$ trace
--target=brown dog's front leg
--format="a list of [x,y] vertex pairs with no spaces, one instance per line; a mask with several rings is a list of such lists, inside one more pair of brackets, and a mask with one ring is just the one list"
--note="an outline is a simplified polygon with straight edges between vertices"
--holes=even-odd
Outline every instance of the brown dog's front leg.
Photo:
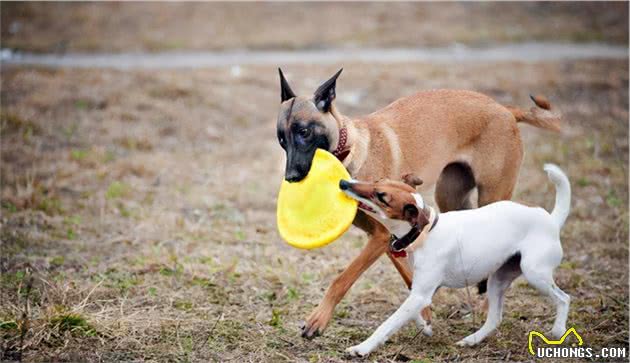
[[387,250],[389,237],[385,230],[381,229],[371,235],[368,242],[361,252],[341,274],[336,278],[328,289],[324,298],[308,317],[302,329],[302,337],[311,338],[323,332],[327,325],[331,317],[335,307],[341,300],[353,284],[364,271],[370,266]]
[[405,259],[394,257],[390,252],[386,253],[403,279],[408,288],[411,289],[412,279],[412,273],[409,268],[408,264],[405,256]]

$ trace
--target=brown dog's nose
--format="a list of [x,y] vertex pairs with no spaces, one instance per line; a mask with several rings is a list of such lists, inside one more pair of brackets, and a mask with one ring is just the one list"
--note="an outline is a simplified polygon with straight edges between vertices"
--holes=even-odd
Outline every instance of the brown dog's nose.
[[350,189],[351,183],[345,180],[341,180],[340,179],[339,186],[341,190],[346,190]]

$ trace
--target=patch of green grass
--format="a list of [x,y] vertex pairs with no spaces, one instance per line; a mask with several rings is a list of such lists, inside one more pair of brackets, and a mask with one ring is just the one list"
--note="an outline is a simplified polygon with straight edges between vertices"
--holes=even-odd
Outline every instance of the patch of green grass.
[[186,357],[185,361],[190,361],[190,357],[189,356],[193,349],[194,345],[193,337],[189,335],[184,336],[179,338],[179,343],[183,352],[185,353]]
[[52,317],[49,323],[52,329],[56,329],[60,332],[64,332],[68,331],[74,334],[81,336],[96,336],[96,331],[88,322],[86,318],[81,315],[77,313],[61,313]]
[[124,183],[117,181],[113,181],[108,187],[105,196],[108,199],[117,199],[125,196],[129,194],[130,189],[128,185]]
[[105,163],[108,163],[113,161],[116,159],[116,155],[112,150],[108,150],[104,153],[102,161]]
[[97,266],[100,262],[100,257],[95,255],[95,256],[90,257],[89,262],[90,265],[93,266]]
[[18,328],[18,323],[14,320],[0,320],[0,330],[10,331],[11,330],[17,330]]
[[334,316],[337,318],[346,318],[349,316],[349,312],[344,308],[339,308],[335,310]]
[[48,215],[52,215],[59,214],[63,212],[63,208],[62,207],[61,202],[58,198],[52,197],[46,197],[44,196],[39,202],[36,207],[36,209],[42,211]]
[[622,202],[620,198],[617,195],[616,191],[612,189],[608,192],[606,199],[607,204],[611,207],[615,208],[621,206]]
[[3,284],[10,285],[16,285],[23,281],[26,275],[25,271],[19,270],[13,273],[9,272],[3,272],[0,276],[0,280]]
[[13,213],[17,212],[17,207],[12,203],[8,201],[2,201],[1,205],[3,206],[1,207],[11,213]]
[[242,241],[246,239],[246,235],[244,231],[240,230],[237,230],[234,234],[236,239],[240,241]]
[[193,304],[191,301],[183,300],[177,300],[173,302],[173,307],[179,310],[186,311],[191,311],[193,308]]
[[117,208],[121,216],[125,218],[128,218],[132,216],[132,211],[125,207],[126,206],[122,203],[118,203],[117,206]]
[[62,130],[63,135],[68,139],[70,139],[76,134],[78,127],[76,124],[72,124],[72,125],[65,127]]
[[41,130],[39,126],[28,120],[23,118],[18,115],[14,113],[8,112],[0,112],[0,130],[2,133],[9,132],[16,132],[20,130],[24,130],[24,134],[28,133],[31,135],[34,133],[39,133]]
[[89,151],[84,149],[74,149],[73,151],[72,149],[70,154],[72,159],[76,161],[81,161],[87,158]]
[[205,278],[197,277],[196,276],[192,278],[190,282],[192,285],[204,287],[209,287],[214,285],[209,279]]
[[208,339],[209,344],[216,347],[218,344],[230,346],[241,343],[247,330],[243,323],[234,319],[226,319],[224,320],[218,320],[214,327],[213,334]]
[[269,322],[269,325],[277,328],[281,328],[282,326],[282,316],[281,318],[282,313],[280,310],[276,309],[272,309],[272,316]]
[[75,240],[77,236],[77,235],[75,231],[72,227],[68,227],[67,230],[67,234],[66,232],[67,239],[71,240]]
[[586,186],[590,185],[590,182],[587,178],[583,177],[582,177],[577,180],[577,182],[578,186],[582,187],[586,187]]
[[76,109],[81,110],[85,110],[89,108],[90,102],[87,100],[83,99],[79,99],[75,101],[74,105]]
[[262,294],[262,295],[265,301],[270,302],[270,303],[276,300],[277,300],[277,294],[274,292],[276,291],[269,291]]
[[125,293],[132,288],[139,285],[141,282],[141,278],[135,274],[125,271],[119,271],[114,268],[108,270],[103,274],[99,274],[92,279],[100,281],[101,279],[105,279],[104,285],[109,287],[117,289],[122,293]]
[[53,266],[58,267],[62,266],[64,264],[65,260],[64,256],[57,256],[53,258],[52,258],[49,263]]
[[68,216],[64,218],[64,223],[67,225],[80,225],[81,221],[81,217],[77,215],[71,215],[73,216]]
[[176,268],[170,268],[165,266],[161,267],[159,271],[160,275],[165,276],[180,276],[183,270],[183,268],[180,264],[176,264]]
[[209,302],[213,304],[225,304],[228,300],[228,294],[224,287],[206,278],[195,277],[188,282],[192,285],[203,287],[207,292],[206,296]]
[[414,359],[409,362],[410,363],[429,363],[432,362],[428,359]]
[[67,227],[66,232],[66,236],[69,240],[73,240],[77,239],[77,233],[75,229],[74,230],[74,226],[77,226],[81,224],[81,217],[75,215],[75,216],[66,217],[63,222]]
[[291,287],[288,287],[287,292],[287,300],[291,301],[296,299],[299,297],[299,293],[298,292],[295,288]]
[[241,276],[241,274],[237,272],[232,272],[228,274],[228,278],[229,282],[233,284],[237,282],[237,281]]

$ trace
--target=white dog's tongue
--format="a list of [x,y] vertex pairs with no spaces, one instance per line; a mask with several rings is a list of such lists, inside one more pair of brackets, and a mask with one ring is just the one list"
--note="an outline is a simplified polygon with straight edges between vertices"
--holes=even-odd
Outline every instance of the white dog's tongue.
[[361,209],[367,212],[375,212],[371,207],[360,201],[359,200],[358,205],[359,209]]

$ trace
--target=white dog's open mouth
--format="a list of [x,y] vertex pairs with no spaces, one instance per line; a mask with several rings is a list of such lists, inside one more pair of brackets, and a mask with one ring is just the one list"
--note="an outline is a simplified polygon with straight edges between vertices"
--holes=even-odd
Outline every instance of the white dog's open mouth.
[[348,196],[358,201],[358,208],[366,212],[373,213],[373,214],[382,215],[382,212],[380,212],[375,208],[379,208],[376,206],[371,206],[372,202],[369,200],[361,197],[354,193],[353,191],[349,190],[343,190],[344,193]]
[[374,209],[364,203],[359,201],[358,204],[359,209],[370,212],[375,213],[377,213]]

